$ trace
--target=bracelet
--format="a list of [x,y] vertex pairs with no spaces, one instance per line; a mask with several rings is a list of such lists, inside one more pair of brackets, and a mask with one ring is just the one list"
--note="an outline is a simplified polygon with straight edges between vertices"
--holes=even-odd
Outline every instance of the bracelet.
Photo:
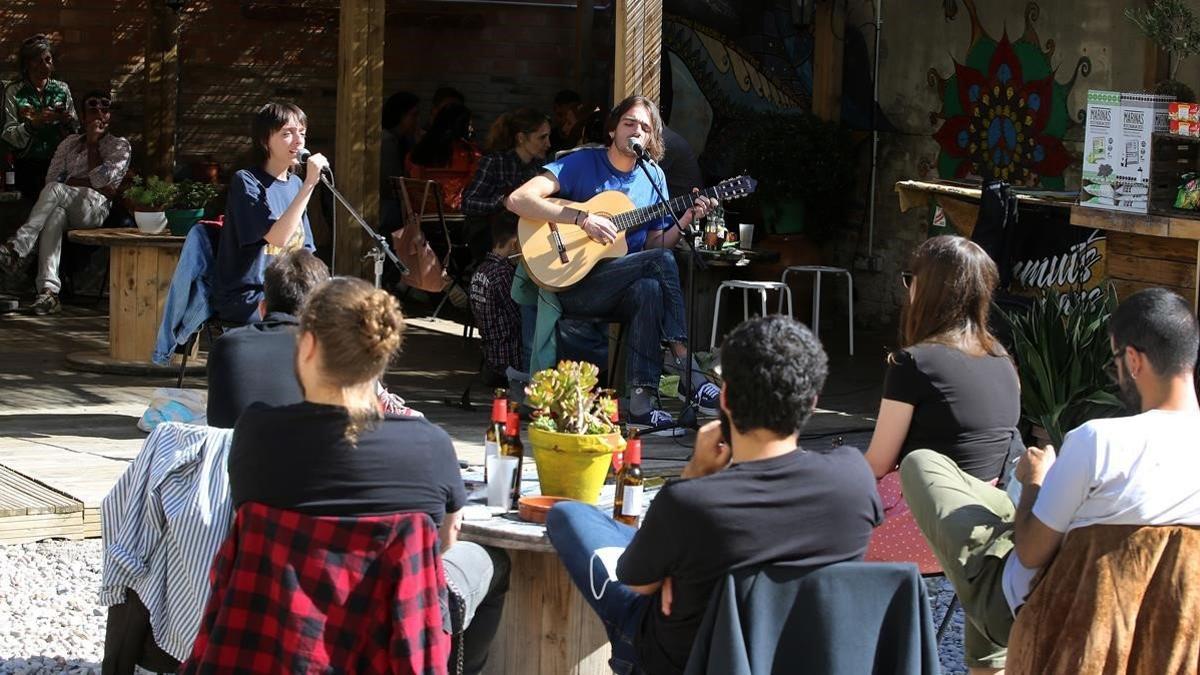
[[585,219],[587,215],[591,215],[586,212],[580,210],[576,210],[576,216],[574,222],[575,225],[579,225],[580,218],[582,215]]

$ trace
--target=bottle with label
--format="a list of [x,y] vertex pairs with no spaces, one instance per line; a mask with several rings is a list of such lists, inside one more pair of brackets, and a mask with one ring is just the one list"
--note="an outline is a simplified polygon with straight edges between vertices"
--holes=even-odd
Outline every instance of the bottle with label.
[[490,422],[485,432],[484,447],[485,452],[484,459],[484,482],[487,483],[487,458],[498,455],[501,441],[503,437],[505,425],[507,420],[506,393],[504,389],[497,388],[494,393]]
[[9,192],[13,192],[17,191],[16,184],[15,159],[12,153],[7,153],[4,164],[4,191]]
[[635,430],[631,432],[625,448],[623,465],[617,476],[613,515],[613,519],[624,524],[636,527],[643,510],[644,479],[641,467],[642,442]]
[[511,507],[516,508],[520,497],[521,479],[523,468],[523,445],[520,438],[520,421],[517,412],[508,412],[504,434],[499,451],[502,456],[514,457],[518,460],[513,481]]

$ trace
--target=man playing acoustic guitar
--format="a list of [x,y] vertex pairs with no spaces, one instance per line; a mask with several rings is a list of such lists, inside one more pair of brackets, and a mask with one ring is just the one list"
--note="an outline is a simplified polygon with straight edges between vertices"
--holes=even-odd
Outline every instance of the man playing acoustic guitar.
[[[628,418],[629,425],[674,434],[672,416],[660,408],[658,386],[663,365],[661,345],[666,342],[671,352],[668,363],[682,370],[686,356],[687,329],[678,269],[671,251],[683,233],[668,215],[625,233],[628,252],[625,256],[601,261],[579,283],[557,293],[564,312],[572,315],[617,317],[626,324],[628,340],[627,378],[631,391]],[[630,96],[614,107],[606,123],[608,146],[601,148],[581,148],[545,165],[544,171],[510,193],[505,207],[524,219],[579,225],[593,241],[607,245],[617,240],[618,228],[606,216],[555,203],[549,199],[552,195],[579,203],[599,193],[613,189],[625,193],[637,208],[652,206],[659,201],[650,179],[637,165],[637,155],[630,145],[636,141],[655,162],[663,157],[662,121],[656,105],[644,96]],[[701,413],[715,415],[720,389],[706,380],[693,361],[693,399]],[[715,200],[698,195],[692,207],[679,217],[684,229],[716,205]],[[665,176],[656,163],[649,163],[650,172],[664,196],[667,191]]]

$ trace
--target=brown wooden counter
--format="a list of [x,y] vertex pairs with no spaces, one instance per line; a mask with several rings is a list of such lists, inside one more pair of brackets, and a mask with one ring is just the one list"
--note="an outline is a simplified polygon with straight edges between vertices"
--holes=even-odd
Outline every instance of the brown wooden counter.
[[1094,228],[1105,231],[1107,243],[1106,261],[1108,278],[1114,283],[1119,297],[1153,286],[1162,286],[1174,291],[1191,301],[1194,311],[1200,301],[1197,262],[1200,251],[1200,219],[1180,215],[1136,214],[1074,205],[1071,209],[1070,220],[1071,225]]

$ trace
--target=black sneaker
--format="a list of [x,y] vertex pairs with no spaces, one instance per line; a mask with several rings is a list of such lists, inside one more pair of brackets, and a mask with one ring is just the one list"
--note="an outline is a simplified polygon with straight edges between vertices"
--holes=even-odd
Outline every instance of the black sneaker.
[[31,312],[35,315],[42,316],[59,313],[61,310],[61,304],[59,300],[58,295],[49,291],[43,291],[37,297],[30,308]]

